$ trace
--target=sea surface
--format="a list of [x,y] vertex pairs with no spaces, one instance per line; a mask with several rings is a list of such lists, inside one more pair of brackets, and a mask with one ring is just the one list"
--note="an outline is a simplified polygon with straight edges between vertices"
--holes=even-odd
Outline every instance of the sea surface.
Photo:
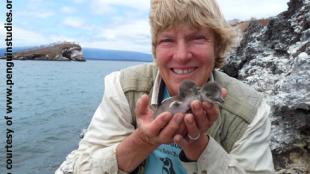
[[[23,174],[52,174],[71,151],[77,148],[80,140],[79,136],[83,128],[87,128],[93,115],[103,96],[104,84],[104,76],[114,71],[133,65],[145,63],[146,62],[89,60],[85,62],[40,61],[14,61],[13,78],[14,82],[13,89],[13,111],[11,115],[13,118],[13,169],[10,173]],[[6,94],[5,77],[6,71],[5,61],[1,60],[0,65],[0,152],[0,173],[6,173],[5,166],[5,155],[6,127],[4,118],[6,102]]]

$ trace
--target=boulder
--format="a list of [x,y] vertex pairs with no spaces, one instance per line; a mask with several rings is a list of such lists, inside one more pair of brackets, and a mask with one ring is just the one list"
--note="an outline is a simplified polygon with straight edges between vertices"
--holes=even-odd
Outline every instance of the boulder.
[[265,94],[272,109],[271,119],[272,123],[272,127],[271,146],[274,159],[275,168],[278,173],[310,173],[310,72],[310,0],[291,0],[288,4],[288,9],[275,17],[270,18],[268,25],[263,25],[255,20],[249,23],[248,27],[244,32],[240,45],[233,50],[227,58],[227,64],[221,69],[226,73],[245,82],[259,91]]

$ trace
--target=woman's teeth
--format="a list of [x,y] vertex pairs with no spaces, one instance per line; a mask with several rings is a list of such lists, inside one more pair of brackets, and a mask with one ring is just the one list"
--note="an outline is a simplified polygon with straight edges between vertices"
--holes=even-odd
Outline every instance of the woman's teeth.
[[195,69],[194,68],[186,69],[178,69],[172,68],[172,70],[174,73],[182,75],[183,74],[188,74],[194,71]]

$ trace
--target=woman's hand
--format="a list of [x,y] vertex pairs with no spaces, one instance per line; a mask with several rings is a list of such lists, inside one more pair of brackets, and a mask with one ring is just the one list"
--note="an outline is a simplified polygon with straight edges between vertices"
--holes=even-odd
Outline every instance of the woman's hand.
[[184,119],[184,114],[180,113],[173,115],[168,112],[164,112],[154,119],[152,110],[148,107],[149,99],[147,95],[143,95],[137,102],[135,111],[138,125],[138,128],[130,135],[126,138],[117,146],[116,153],[118,165],[119,169],[120,169],[128,173],[132,172],[135,168],[145,160],[150,153],[160,145],[165,143],[172,143],[175,135],[179,133],[179,129],[182,129],[182,123],[185,130]]
[[[205,102],[201,102],[196,100],[191,103],[192,114],[185,114],[184,121],[188,132],[187,136],[183,136],[179,134],[174,137],[175,143],[179,144],[183,150],[187,158],[191,160],[197,160],[206,147],[209,141],[207,136],[205,136],[205,132],[213,125],[214,121],[218,118],[219,114],[219,107],[215,103]],[[222,89],[223,98],[227,96],[227,90],[223,88]]]
[[142,141],[149,144],[157,146],[163,144],[172,143],[175,135],[180,132],[185,130],[184,119],[184,114],[180,113],[173,115],[169,112],[164,112],[154,119],[152,110],[148,107],[149,99],[147,95],[143,95],[137,102],[135,111],[138,125],[138,134]]

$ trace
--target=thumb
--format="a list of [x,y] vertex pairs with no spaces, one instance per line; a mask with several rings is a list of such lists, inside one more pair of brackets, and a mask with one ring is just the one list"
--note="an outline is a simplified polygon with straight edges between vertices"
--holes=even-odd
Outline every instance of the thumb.
[[150,116],[152,116],[152,112],[149,108],[148,106],[149,100],[149,99],[148,95],[144,94],[138,99],[138,100],[136,104],[135,111],[135,112],[137,119],[143,119],[141,120],[149,119]]
[[225,98],[228,94],[228,92],[226,88],[221,88],[222,97]]

